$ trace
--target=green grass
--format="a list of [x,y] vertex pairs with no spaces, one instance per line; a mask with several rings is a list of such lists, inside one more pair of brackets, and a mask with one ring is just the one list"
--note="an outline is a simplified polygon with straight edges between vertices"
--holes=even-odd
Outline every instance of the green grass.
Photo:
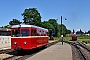
[[60,36],[58,39],[58,37],[54,37],[54,40],[60,40]]
[[[82,42],[86,44],[88,46],[90,46],[90,36],[77,36],[77,40],[80,42]],[[64,37],[64,41],[68,41],[72,40],[72,37]],[[57,38],[59,37],[54,37],[54,40],[61,40],[61,37]]]
[[88,43],[90,43],[90,36],[79,36],[77,37],[78,41]]
[[85,44],[90,47],[90,43],[89,44]]
[[[70,41],[71,39],[71,37],[63,37],[64,40],[66,41]],[[54,37],[54,40],[60,40],[63,39],[61,37],[57,38],[59,37]]]
[[[77,36],[77,40],[81,42],[90,43],[90,36]],[[72,40],[72,37],[63,37],[64,39],[64,41],[68,41]],[[54,40],[61,40],[61,37],[57,38],[59,37],[54,37]]]
[[79,36],[76,38],[81,39],[90,39],[90,36]]
[[68,41],[72,40],[72,37],[64,37],[65,42],[66,41]]
[[90,43],[90,39],[78,39],[78,41],[86,43]]

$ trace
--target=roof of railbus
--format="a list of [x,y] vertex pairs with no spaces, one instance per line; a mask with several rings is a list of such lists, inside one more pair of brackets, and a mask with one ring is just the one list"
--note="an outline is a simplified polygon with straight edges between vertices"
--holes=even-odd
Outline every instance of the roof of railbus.
[[43,29],[48,31],[49,30],[41,27],[40,27],[32,25],[21,24],[19,25],[13,25],[12,28],[16,28],[21,27],[21,28],[26,27],[30,27]]

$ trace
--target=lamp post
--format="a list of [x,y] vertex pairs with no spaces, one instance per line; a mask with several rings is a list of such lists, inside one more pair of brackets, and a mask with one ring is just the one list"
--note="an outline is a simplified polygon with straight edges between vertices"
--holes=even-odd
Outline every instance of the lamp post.
[[[63,46],[63,34],[62,23],[62,15],[61,18],[61,32],[62,44]],[[67,20],[66,17],[65,20]]]
[[63,36],[62,25],[62,15],[61,18],[61,32],[62,44],[63,46]]

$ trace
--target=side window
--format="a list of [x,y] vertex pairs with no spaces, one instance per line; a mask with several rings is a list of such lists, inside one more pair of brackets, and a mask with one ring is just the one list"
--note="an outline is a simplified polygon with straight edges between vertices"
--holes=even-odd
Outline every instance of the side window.
[[41,36],[41,30],[38,29],[36,33],[37,33],[37,36]]
[[48,32],[46,32],[46,36],[48,36]]
[[42,33],[41,34],[41,29],[40,32],[40,37]]
[[36,36],[37,33],[36,30],[32,30],[32,34],[30,35],[35,36]]
[[46,32],[44,30],[44,36],[46,36]]
[[45,34],[43,30],[43,32],[43,37]]

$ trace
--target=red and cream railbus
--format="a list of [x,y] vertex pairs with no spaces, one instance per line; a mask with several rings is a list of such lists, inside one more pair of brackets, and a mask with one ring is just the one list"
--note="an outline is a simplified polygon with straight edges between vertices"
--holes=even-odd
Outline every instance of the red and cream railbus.
[[44,28],[39,27],[32,25],[28,25],[22,24],[20,25],[13,25],[11,29],[11,37],[12,35],[11,40],[11,48],[15,50],[28,50],[39,47],[44,46],[48,44],[48,30]]

